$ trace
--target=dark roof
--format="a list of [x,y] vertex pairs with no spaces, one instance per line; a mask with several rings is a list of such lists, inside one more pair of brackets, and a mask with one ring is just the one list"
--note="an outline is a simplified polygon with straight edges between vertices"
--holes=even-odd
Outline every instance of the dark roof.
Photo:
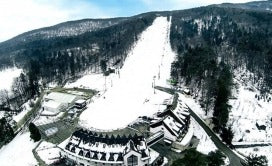
[[110,156],[108,160],[110,161],[114,161],[114,154],[116,153],[110,153]]
[[70,141],[65,147],[66,150],[70,150],[70,147],[72,144]]
[[78,155],[83,156],[83,150],[80,150],[78,154]]
[[88,151],[85,156],[86,158],[90,158],[91,156],[90,155],[90,151]]
[[129,148],[132,150],[137,151],[135,146],[132,140],[130,140],[129,143]]
[[107,161],[106,160],[106,153],[102,152],[101,151],[101,155],[102,155],[100,159],[101,160]]
[[75,147],[72,147],[71,150],[71,152],[75,153]]
[[164,121],[160,120],[155,122],[151,124],[150,123],[150,127],[154,128],[162,125],[164,123],[162,122]]
[[118,155],[117,161],[123,161],[123,155],[124,154],[120,153]]
[[173,118],[175,118],[173,119],[180,123],[182,124],[185,123],[178,118],[180,117],[178,117],[174,114],[172,110],[169,109],[165,111],[158,115],[160,117],[166,117],[168,115],[172,117]]
[[148,157],[148,156],[145,151],[146,150],[141,150],[142,159],[143,158]]
[[108,136],[109,135],[103,136],[102,134],[98,134],[94,132],[87,131],[87,130],[80,129],[76,131],[71,135],[80,139],[80,141],[83,141],[83,143],[90,143],[94,144],[95,142],[99,142],[104,143],[109,145],[116,144],[126,145],[129,141],[130,140],[131,140],[135,143],[133,144],[139,145],[140,143],[144,138],[145,137],[136,135],[132,136],[131,134],[127,136],[123,135],[120,138],[119,134],[117,137],[112,136],[114,135]]
[[98,159],[98,152],[93,152],[94,154],[92,158],[93,159],[99,160]]

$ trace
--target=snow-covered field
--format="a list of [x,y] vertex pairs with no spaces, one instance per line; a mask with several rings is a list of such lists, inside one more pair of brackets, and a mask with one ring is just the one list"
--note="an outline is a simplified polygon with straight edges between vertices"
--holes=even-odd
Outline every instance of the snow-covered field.
[[0,71],[0,76],[1,80],[0,85],[0,90],[4,90],[5,89],[9,91],[11,90],[11,86],[13,82],[14,78],[18,77],[22,73],[22,69],[19,69],[15,67],[13,68],[11,68]]
[[[237,141],[241,140],[244,142],[272,142],[272,128],[271,124],[272,112],[272,102],[267,102],[262,99],[258,100],[255,96],[256,94],[260,95],[258,91],[250,91],[247,87],[242,85],[238,83],[239,87],[237,95],[237,99],[229,100],[232,107],[229,118],[229,124],[232,128],[234,132],[234,137],[233,141]],[[263,130],[258,130],[256,123],[260,125],[265,125],[267,129]]]
[[30,133],[28,132],[23,134],[18,134],[9,144],[5,146],[0,149],[0,165],[3,166],[32,166],[37,165],[37,162],[33,155],[32,150],[37,144],[30,140]]
[[[154,95],[153,82],[156,85],[167,86],[167,81],[170,77],[170,67],[175,55],[171,50],[169,40],[169,35],[170,21],[167,21],[167,17],[157,17],[152,25],[143,32],[135,46],[128,55],[124,65],[120,72],[120,77],[111,77],[112,86],[108,86],[107,91],[100,97],[90,104],[86,110],[80,115],[80,125],[87,128],[93,128],[107,130],[126,127],[125,126],[134,121],[140,116],[151,115],[158,111],[162,107],[163,100],[170,97],[169,94],[162,92],[156,91]],[[106,82],[102,78],[102,83]],[[83,82],[83,80],[79,80],[79,82]],[[90,81],[90,86],[92,85]]]

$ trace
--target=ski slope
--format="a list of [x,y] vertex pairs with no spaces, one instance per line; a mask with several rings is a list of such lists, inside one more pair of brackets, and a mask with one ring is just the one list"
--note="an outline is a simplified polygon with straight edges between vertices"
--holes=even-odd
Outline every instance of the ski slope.
[[150,116],[159,110],[166,109],[162,102],[171,96],[169,94],[159,91],[154,91],[153,84],[163,86],[168,86],[167,81],[170,77],[171,64],[174,60],[175,54],[171,49],[169,41],[169,35],[171,19],[168,21],[166,17],[157,17],[154,21],[152,25],[147,28],[141,35],[134,47],[130,52],[127,57],[124,65],[120,71],[120,77],[110,76],[112,79],[112,86],[108,86],[106,92],[92,102],[85,111],[81,114],[79,123],[82,127],[99,129],[104,130],[123,128],[134,121],[140,116]]

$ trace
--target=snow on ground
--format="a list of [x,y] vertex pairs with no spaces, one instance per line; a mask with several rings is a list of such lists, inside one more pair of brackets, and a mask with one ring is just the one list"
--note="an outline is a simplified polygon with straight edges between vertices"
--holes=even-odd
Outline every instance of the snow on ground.
[[7,145],[1,148],[0,151],[0,165],[3,166],[32,166],[37,165],[37,162],[33,155],[32,150],[33,149],[34,149],[37,144],[38,143],[34,143],[30,138],[30,134],[28,131],[27,133],[19,134]]
[[[234,137],[233,142],[241,140],[244,142],[272,142],[272,128],[271,124],[272,112],[271,107],[272,109],[272,102],[263,101],[262,99],[259,100],[254,96],[260,92],[249,90],[246,86],[239,84],[238,94],[236,99],[229,100],[232,107],[229,117],[229,124],[232,128],[234,132]],[[256,123],[260,125],[265,125],[267,129],[263,130],[258,130]]]
[[191,122],[193,126],[194,130],[194,135],[199,139],[199,143],[197,147],[197,151],[202,152],[200,153],[208,154],[209,152],[217,150],[217,148],[211,139],[206,133],[202,127],[192,118],[191,117]]
[[186,103],[188,107],[189,107],[203,119],[204,119],[204,120],[212,117],[213,115],[212,116],[212,111],[209,111],[207,115],[205,115],[205,111],[201,108],[200,104],[196,101],[190,96],[179,93],[179,99],[180,99]]
[[22,69],[19,69],[15,67],[13,68],[11,68],[0,71],[0,77],[2,81],[1,80],[0,86],[0,90],[4,90],[5,89],[9,91],[11,91],[11,86],[13,82],[14,78],[18,77],[22,73]]
[[[169,34],[170,22],[168,22],[166,17],[157,17],[152,25],[145,30],[140,37],[133,50],[129,53],[125,63],[120,72],[120,80],[119,76],[111,77],[113,86],[108,86],[107,91],[100,97],[90,104],[86,110],[80,115],[80,125],[87,128],[93,128],[107,130],[125,127],[127,125],[139,117],[145,115],[149,116],[155,113],[163,106],[161,105],[166,98],[170,98],[170,95],[160,91],[156,91],[154,95],[153,82],[156,85],[166,86],[167,82],[166,80],[170,78],[170,69],[171,63],[174,59],[175,54],[172,52],[169,41]],[[102,77],[100,80],[98,75],[96,81],[94,78],[94,82],[102,82],[98,85],[101,86],[105,81]],[[84,76],[81,81],[84,82]],[[90,80],[90,82],[90,88],[92,85]],[[71,84],[68,86],[76,86]],[[85,81],[88,81],[87,77]]]
[[34,119],[34,124],[38,126],[47,124],[59,121],[59,120],[64,114],[64,112],[60,112],[58,115],[54,116],[39,116]]
[[[234,82],[237,86],[233,91],[235,98],[230,100],[229,103],[232,107],[229,116],[229,120],[228,125],[231,126],[234,133],[233,144],[243,144],[245,145],[267,143],[272,143],[272,127],[271,123],[272,113],[272,101],[268,102],[267,100],[269,97],[272,98],[271,94],[269,94],[265,101],[264,98],[257,99],[261,96],[259,90],[255,87],[258,87],[262,81],[261,79],[254,83],[251,81],[254,75],[254,74],[246,70],[246,67],[242,67],[239,69],[234,71]],[[266,147],[244,148],[240,148],[236,150],[247,156],[251,153],[251,154],[264,155],[268,158],[269,165],[272,165],[272,155],[271,157],[272,149],[271,145]],[[265,126],[265,129],[261,130],[257,129],[257,124]]]
[[31,106],[30,108],[31,102],[35,102],[34,103],[36,102],[38,98],[37,97],[34,101],[32,100],[27,101],[27,102],[22,105],[23,110],[19,113],[18,114],[13,116],[13,120],[16,120],[14,121],[19,122],[27,113],[28,112],[33,108]]
[[[210,138],[206,133],[202,127],[192,118],[191,117],[191,122],[194,130],[194,134],[199,140],[200,141],[197,147],[197,150],[205,154],[208,154],[209,152],[217,150],[217,148],[213,142]],[[204,120],[210,117],[212,116],[209,114],[206,116],[204,111],[196,101],[190,96],[189,96],[179,93],[179,99],[184,102],[200,117]]]
[[[109,74],[111,75],[106,77],[102,75],[104,74],[90,74],[86,75],[76,81],[72,83],[67,83],[65,86],[65,88],[72,88],[76,87],[81,88],[93,89],[98,91],[102,91],[106,89],[104,88],[110,87],[112,85],[113,87],[113,83],[112,80],[117,79],[118,76],[115,74]],[[106,85],[105,87],[105,83],[106,81]]]
[[49,165],[58,160],[58,157],[60,157],[59,153],[60,151],[60,149],[54,144],[47,142],[43,141],[36,150],[36,151],[41,159],[47,164]]
[[272,156],[271,154],[272,150],[272,146],[267,146],[263,147],[245,148],[237,148],[236,150],[240,153],[246,156],[249,156],[251,154],[255,154],[253,155],[257,154],[257,156],[263,155],[267,157],[268,161],[268,165],[271,166],[272,164]]

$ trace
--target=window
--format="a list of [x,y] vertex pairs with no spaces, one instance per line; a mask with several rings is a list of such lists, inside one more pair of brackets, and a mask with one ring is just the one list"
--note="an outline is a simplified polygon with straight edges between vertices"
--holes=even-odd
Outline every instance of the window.
[[128,157],[127,162],[128,162],[128,166],[137,166],[138,164],[138,157],[134,155],[130,155],[132,156]]

